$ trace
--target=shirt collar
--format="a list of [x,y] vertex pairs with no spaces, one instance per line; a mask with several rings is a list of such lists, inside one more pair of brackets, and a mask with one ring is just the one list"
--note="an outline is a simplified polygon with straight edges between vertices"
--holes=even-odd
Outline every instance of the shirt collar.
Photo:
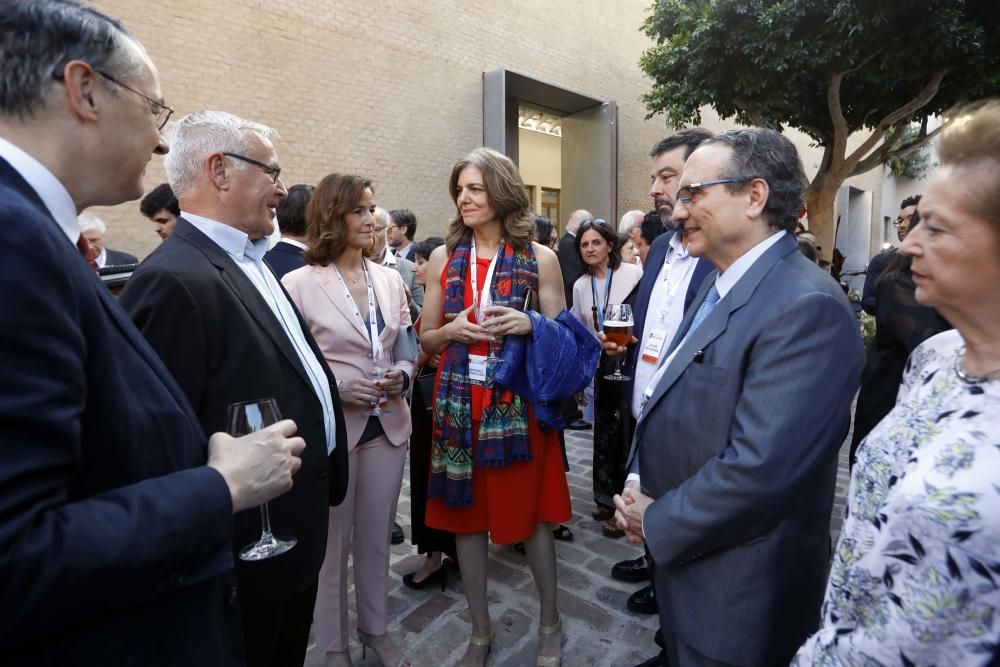
[[94,258],[98,268],[102,268],[106,265],[107,259],[107,250],[108,249],[104,248],[99,255]]
[[739,258],[723,273],[719,275],[716,281],[716,288],[722,298],[732,289],[739,280],[766,251],[786,235],[786,230],[780,230],[757,244]]
[[384,254],[381,265],[389,267],[395,267],[397,264],[397,259],[395,254],[387,249]]
[[237,261],[244,258],[257,262],[261,260],[267,249],[267,238],[262,238],[252,242],[247,234],[235,228],[218,221],[182,210],[180,215],[207,236],[223,250]]
[[296,240],[290,238],[282,237],[280,241],[293,246],[300,249],[305,250],[309,249],[306,244]]
[[668,243],[670,250],[665,256],[666,261],[674,259],[680,259],[688,256],[688,252],[687,247],[683,244],[679,230],[673,234]]
[[0,157],[7,161],[21,176],[36,193],[65,234],[74,245],[78,242],[80,234],[77,218],[76,206],[64,185],[38,160],[12,143],[0,137]]

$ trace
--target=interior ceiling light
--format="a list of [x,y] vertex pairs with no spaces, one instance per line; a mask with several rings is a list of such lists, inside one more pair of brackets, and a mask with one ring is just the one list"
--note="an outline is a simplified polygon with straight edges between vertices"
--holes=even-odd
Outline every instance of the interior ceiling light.
[[518,124],[520,128],[553,136],[561,137],[561,117],[545,113],[539,110],[529,108],[521,106],[518,110]]

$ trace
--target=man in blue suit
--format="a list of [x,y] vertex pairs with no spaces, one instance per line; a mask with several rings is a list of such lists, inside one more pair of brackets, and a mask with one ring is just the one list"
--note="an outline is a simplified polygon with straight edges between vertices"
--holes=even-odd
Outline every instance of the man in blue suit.
[[264,259],[268,263],[279,280],[287,273],[305,265],[303,256],[308,247],[306,243],[306,220],[305,211],[314,189],[312,185],[298,184],[288,189],[288,195],[277,205],[276,214],[281,235],[281,240],[265,254]]
[[255,506],[288,490],[304,445],[289,420],[239,440],[218,433],[207,439],[180,388],[79,253],[77,213],[92,205],[112,205],[140,197],[143,170],[153,154],[168,152],[160,132],[171,112],[162,102],[156,69],[143,48],[116,20],[69,0],[12,0],[4,3],[0,18],[0,258],[0,489],[0,661],[5,665],[242,665],[243,651],[233,584],[231,547],[234,512]]
[[830,551],[829,529],[839,450],[850,425],[849,410],[864,356],[856,321],[841,290],[829,276],[800,254],[793,235],[806,179],[793,143],[772,130],[754,129],[723,133],[701,144],[686,162],[672,217],[682,226],[690,254],[709,259],[718,271],[706,279],[646,390],[632,446],[632,469],[640,474],[616,500],[618,521],[633,542],[645,540],[654,560],[661,623],[670,665],[785,665],[817,623]]

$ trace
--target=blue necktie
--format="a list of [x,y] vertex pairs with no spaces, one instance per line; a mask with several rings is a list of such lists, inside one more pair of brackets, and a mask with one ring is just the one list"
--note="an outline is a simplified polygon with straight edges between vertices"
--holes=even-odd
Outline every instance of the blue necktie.
[[720,295],[714,283],[696,312],[688,331],[688,336],[697,329],[697,328],[703,321],[712,312],[720,298]]

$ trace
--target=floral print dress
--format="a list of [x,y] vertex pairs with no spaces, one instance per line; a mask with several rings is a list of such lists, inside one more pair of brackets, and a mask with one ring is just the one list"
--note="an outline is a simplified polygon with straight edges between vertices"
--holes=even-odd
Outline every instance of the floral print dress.
[[852,477],[845,520],[836,551],[822,610],[822,627],[798,651],[792,665],[987,665],[1000,650],[1000,380],[971,385],[959,379],[954,368],[964,344],[957,330],[931,337],[913,351],[906,369],[896,406],[862,443]]

